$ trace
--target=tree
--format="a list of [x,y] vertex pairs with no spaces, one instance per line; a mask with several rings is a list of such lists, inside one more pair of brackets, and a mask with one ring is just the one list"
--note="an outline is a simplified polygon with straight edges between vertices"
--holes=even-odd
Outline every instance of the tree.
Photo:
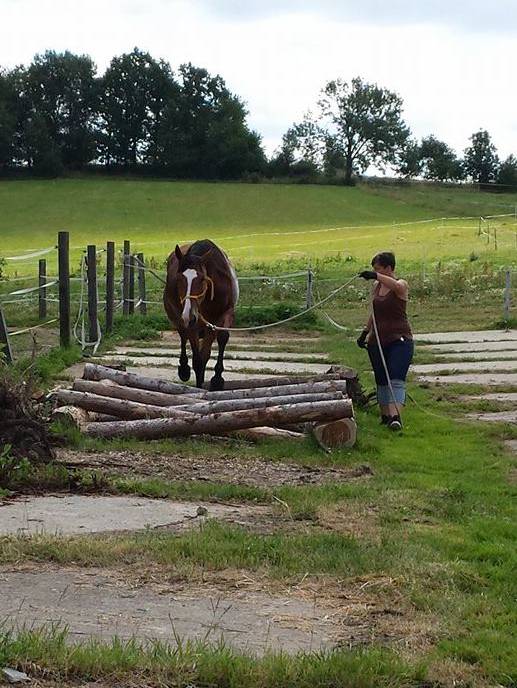
[[[37,129],[37,136],[32,132],[31,148],[39,141],[44,147],[40,156],[47,159],[51,148],[51,158],[56,162],[60,161],[57,167],[80,168],[96,157],[96,151],[94,127],[95,123],[96,97],[95,66],[90,57],[84,55],[78,56],[67,51],[63,53],[48,51],[41,55],[36,55],[21,81],[21,95],[26,120]],[[46,141],[47,135],[52,140],[51,146]]]
[[335,168],[336,162],[342,162],[344,166],[344,182],[351,185],[353,174],[363,173],[371,164],[383,167],[395,161],[397,153],[407,140],[409,131],[402,118],[402,100],[397,94],[372,84],[365,83],[357,76],[349,84],[339,79],[328,82],[322,91],[318,106],[318,114],[315,119],[309,114],[302,124],[295,128],[300,141],[300,147],[311,145],[320,165]]
[[408,139],[404,147],[399,152],[394,167],[395,170],[398,174],[407,179],[418,177],[422,173],[423,167],[422,153],[420,144],[415,139]]
[[513,155],[509,155],[501,164],[498,171],[496,180],[498,184],[509,187],[513,187],[507,190],[513,191],[517,191],[517,158]]
[[127,166],[141,163],[156,154],[156,137],[169,102],[177,94],[178,88],[169,65],[163,61],[157,61],[148,54],[135,48],[132,52],[113,58],[100,83],[101,157],[108,164],[114,163]]
[[179,68],[179,90],[176,96],[169,101],[158,132],[155,161],[170,173],[182,177],[215,178],[233,178],[241,176],[245,172],[262,171],[266,165],[259,135],[248,129],[245,121],[247,112],[241,100],[229,91],[221,77],[210,75],[207,70],[186,63]]
[[14,161],[15,157],[15,143],[17,123],[17,94],[13,80],[10,74],[0,71],[0,168],[11,165]]
[[494,182],[497,174],[499,163],[495,145],[491,141],[489,133],[485,130],[480,130],[470,136],[471,146],[464,150],[464,167],[467,174],[473,181],[483,184]]
[[456,181],[464,178],[464,173],[461,162],[457,157],[454,151],[444,142],[431,135],[422,140],[420,147],[420,155],[423,175],[427,179],[438,181]]

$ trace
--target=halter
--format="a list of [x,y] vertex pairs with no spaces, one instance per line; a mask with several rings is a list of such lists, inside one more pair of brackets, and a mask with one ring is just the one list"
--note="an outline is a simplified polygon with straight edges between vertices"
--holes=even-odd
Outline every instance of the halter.
[[193,294],[180,298],[180,304],[183,305],[187,299],[192,299],[198,301],[203,298],[206,294],[208,290],[208,282],[211,287],[211,293],[210,300],[214,300],[214,285],[213,281],[209,276],[205,275],[203,279],[204,279],[207,284],[205,284],[204,288],[200,293],[195,295]]

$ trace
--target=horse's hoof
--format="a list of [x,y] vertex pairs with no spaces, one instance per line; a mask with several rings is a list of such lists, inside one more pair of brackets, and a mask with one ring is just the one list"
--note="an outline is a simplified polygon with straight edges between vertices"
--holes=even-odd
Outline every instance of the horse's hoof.
[[210,384],[210,391],[220,391],[224,389],[224,385],[225,383],[223,378],[219,376],[215,376],[211,379]]
[[191,369],[189,365],[184,365],[186,366],[179,366],[178,369],[178,375],[180,379],[184,382],[187,382],[190,378],[191,373]]

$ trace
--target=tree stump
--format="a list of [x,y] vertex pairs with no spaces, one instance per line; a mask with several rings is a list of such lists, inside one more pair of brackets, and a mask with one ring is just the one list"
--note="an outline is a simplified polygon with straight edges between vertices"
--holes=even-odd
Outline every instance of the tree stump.
[[357,425],[354,418],[342,418],[333,421],[315,424],[312,429],[312,432],[319,445],[328,450],[335,448],[348,448],[353,447],[356,441],[357,431]]

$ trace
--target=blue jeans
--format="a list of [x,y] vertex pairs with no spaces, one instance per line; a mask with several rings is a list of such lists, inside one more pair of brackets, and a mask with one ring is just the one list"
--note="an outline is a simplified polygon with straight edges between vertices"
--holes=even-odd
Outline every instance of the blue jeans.
[[393,392],[390,390],[378,346],[374,344],[368,344],[368,352],[377,385],[377,400],[380,405],[387,405],[394,402],[403,406],[406,396],[405,383],[409,367],[413,358],[414,348],[414,343],[412,339],[400,338],[381,348],[383,352]]

